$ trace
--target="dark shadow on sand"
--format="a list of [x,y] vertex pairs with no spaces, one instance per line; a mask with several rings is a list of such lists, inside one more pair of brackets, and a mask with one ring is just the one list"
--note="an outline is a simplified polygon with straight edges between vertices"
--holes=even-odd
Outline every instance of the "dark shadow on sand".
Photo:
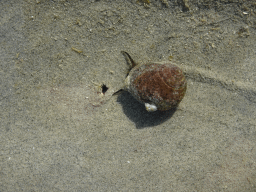
[[171,118],[174,113],[177,109],[173,109],[166,111],[147,112],[144,105],[138,102],[132,95],[125,91],[124,91],[118,96],[117,101],[122,105],[124,113],[134,122],[135,122],[137,128],[140,129],[155,126],[160,124]]

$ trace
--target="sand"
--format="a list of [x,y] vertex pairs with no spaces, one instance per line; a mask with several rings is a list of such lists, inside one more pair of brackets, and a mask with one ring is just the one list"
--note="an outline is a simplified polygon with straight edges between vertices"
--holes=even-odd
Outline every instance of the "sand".
[[[0,191],[174,191],[178,192],[191,191],[256,191],[256,37],[256,1],[229,0],[231,1],[183,0],[170,1],[164,0],[130,0],[46,1],[42,0],[8,1],[0,1],[0,71],[1,87],[0,172]],[[122,87],[129,67],[121,51],[127,51],[137,63],[145,63],[153,61],[161,62],[165,61],[174,63],[184,70],[188,83],[187,93],[178,108],[165,112],[148,113],[142,105],[126,92],[112,95]],[[109,89],[103,94],[101,87],[104,83]]]

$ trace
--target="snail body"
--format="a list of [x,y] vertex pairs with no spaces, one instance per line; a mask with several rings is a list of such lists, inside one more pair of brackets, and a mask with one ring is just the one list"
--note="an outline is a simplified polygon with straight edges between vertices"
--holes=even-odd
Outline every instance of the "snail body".
[[183,98],[186,92],[187,84],[184,74],[180,68],[170,63],[160,63],[154,62],[145,64],[137,65],[132,59],[128,53],[123,52],[129,59],[132,64],[132,67],[128,75],[125,80],[125,85],[124,90],[128,91],[132,95],[140,102],[144,104],[147,111],[152,112],[158,110],[163,111],[168,110],[172,108],[176,108]]

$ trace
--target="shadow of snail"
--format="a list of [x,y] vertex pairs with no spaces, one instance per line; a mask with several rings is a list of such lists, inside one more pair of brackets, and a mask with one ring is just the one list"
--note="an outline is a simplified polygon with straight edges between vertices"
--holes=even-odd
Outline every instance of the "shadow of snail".
[[[128,117],[131,118],[141,126],[145,125],[146,126],[158,124],[173,115],[173,114],[181,101],[185,95],[187,87],[187,82],[185,77],[181,69],[175,65],[168,63],[158,62],[154,62],[143,64],[136,64],[129,54],[126,52],[122,52],[126,58],[127,61],[131,66],[130,70],[125,80],[125,84],[123,88],[115,93],[117,93],[123,90],[129,92],[137,101],[145,106],[146,111],[141,109],[140,104],[136,103],[133,98],[126,94],[119,95],[118,101],[122,103],[125,112]],[[131,105],[124,101],[130,101]],[[153,113],[146,113],[148,112],[155,112]],[[136,110],[133,110],[135,106]],[[130,108],[125,107],[129,106]]]

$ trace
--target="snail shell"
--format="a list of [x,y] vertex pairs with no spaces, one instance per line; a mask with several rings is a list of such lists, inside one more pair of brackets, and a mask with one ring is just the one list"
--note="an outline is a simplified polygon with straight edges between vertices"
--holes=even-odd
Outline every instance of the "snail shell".
[[123,52],[129,59],[132,64],[132,68],[129,73],[125,81],[125,87],[124,89],[134,96],[137,100],[145,105],[146,110],[150,112],[158,110],[163,111],[173,108],[177,107],[183,98],[186,92],[187,84],[184,74],[180,68],[170,63],[156,63],[156,62],[138,65],[132,60],[128,53]]

